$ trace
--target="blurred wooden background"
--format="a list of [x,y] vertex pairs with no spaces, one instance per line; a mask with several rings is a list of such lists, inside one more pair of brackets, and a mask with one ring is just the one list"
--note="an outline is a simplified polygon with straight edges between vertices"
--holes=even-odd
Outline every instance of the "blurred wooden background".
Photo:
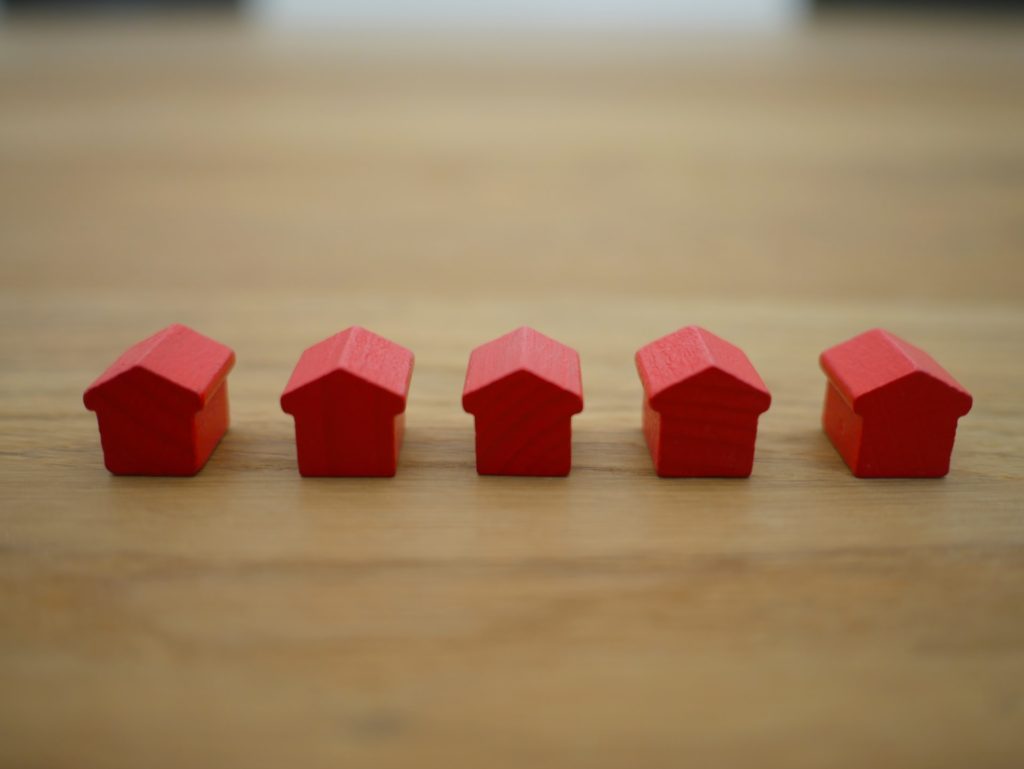
[[[915,26],[860,22],[818,25],[778,39],[372,39],[316,34],[294,37],[227,23],[9,25],[0,34],[0,765],[15,767],[262,766],[485,767],[1012,767],[1024,763],[1024,44],[1016,25]],[[819,431],[821,349],[872,326],[884,326],[927,348],[975,394],[975,410],[962,421],[950,477],[939,481],[855,481]],[[103,469],[94,417],[81,406],[81,391],[126,345],[176,320],[232,345],[240,360],[231,380],[234,427],[196,479],[110,478]],[[642,343],[687,323],[700,323],[745,348],[773,392],[750,481],[665,481],[654,478],[639,430],[640,391],[631,356]],[[406,445],[395,480],[299,480],[290,423],[276,401],[302,348],[355,322],[416,350]],[[575,472],[565,480],[478,478],[473,471],[471,420],[458,407],[465,361],[472,346],[526,322],[581,351],[587,409],[575,419]]]

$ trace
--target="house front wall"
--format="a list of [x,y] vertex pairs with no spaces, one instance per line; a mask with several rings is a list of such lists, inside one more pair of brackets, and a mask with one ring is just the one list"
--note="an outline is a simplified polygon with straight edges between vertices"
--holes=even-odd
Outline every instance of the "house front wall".
[[717,404],[707,400],[695,402],[681,398],[671,411],[658,413],[645,398],[643,405],[643,425],[645,437],[658,475],[665,477],[748,477],[752,470],[759,412],[729,405]]
[[371,402],[362,403],[343,399],[327,399],[318,404],[312,404],[295,415],[296,440],[299,470],[303,476],[392,476],[396,473],[398,455],[404,431],[404,415],[394,415],[377,407]]
[[657,436],[656,467],[658,474],[664,477],[748,477],[752,471],[757,428],[757,414],[706,413],[695,417],[661,416]]
[[122,475],[194,475],[203,465],[199,459],[193,439],[194,418],[191,414],[181,415],[152,409],[144,413],[123,409],[111,403],[103,403],[97,410],[97,415],[105,465],[111,473]]
[[85,392],[86,406],[97,413],[106,467],[113,473],[129,475],[194,475],[202,468],[225,432],[228,422],[228,401],[226,378],[212,392],[203,408],[198,409],[198,396],[147,370],[137,367]]
[[942,477],[948,473],[957,424],[956,418],[934,414],[897,414],[874,414],[865,418],[861,448],[853,469],[858,477]]
[[532,410],[527,406],[506,412],[482,414],[475,416],[477,472],[486,475],[510,475],[567,476],[571,469],[571,415],[541,410]]

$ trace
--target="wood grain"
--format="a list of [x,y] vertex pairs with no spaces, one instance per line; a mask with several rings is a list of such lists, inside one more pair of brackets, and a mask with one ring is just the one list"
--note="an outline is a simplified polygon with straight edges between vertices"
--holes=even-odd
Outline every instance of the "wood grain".
[[[158,28],[7,26],[0,35],[0,765],[14,767],[263,766],[486,767],[1013,767],[1024,763],[1024,260],[1024,47],[1018,26],[894,30],[883,25],[826,26],[774,41],[536,42],[526,54],[507,41],[402,45],[328,36],[280,37],[238,26],[180,24]],[[825,347],[874,325],[888,328],[928,350],[974,394],[946,480],[865,482],[853,479],[818,427],[825,383],[815,358]],[[233,429],[196,479],[113,478],[103,470],[94,418],[80,403],[83,388],[130,343],[176,320],[234,347]],[[754,474],[748,481],[656,479],[642,441],[635,349],[689,322],[704,326],[746,349],[774,396],[760,426]],[[356,322],[416,351],[402,459],[395,479],[299,479],[291,423],[276,401],[302,348]],[[458,402],[469,349],[526,323],[581,352],[586,408],[574,421],[574,472],[567,479],[481,478],[473,472],[473,431]]]

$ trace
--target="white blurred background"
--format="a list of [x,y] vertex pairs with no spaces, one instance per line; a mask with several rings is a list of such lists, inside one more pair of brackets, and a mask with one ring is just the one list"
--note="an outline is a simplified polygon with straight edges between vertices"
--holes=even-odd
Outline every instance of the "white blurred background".
[[494,0],[485,3],[472,0],[285,0],[0,0],[0,20],[21,16],[58,16],[175,14],[182,12],[223,13],[259,21],[269,26],[364,29],[439,30],[523,29],[564,31],[645,30],[696,32],[772,31],[794,27],[801,19],[839,11],[867,12],[917,17],[954,15],[961,20],[992,14],[1019,16],[1024,10],[1024,0]]
[[251,9],[259,18],[289,24],[336,22],[364,25],[416,24],[427,26],[471,26],[509,24],[525,26],[585,27],[655,27],[659,26],[751,28],[779,27],[797,20],[805,10],[805,0],[501,0],[485,3],[474,0],[376,0],[372,2],[338,2],[334,0],[251,0]]
[[266,23],[299,26],[328,24],[367,27],[389,27],[464,28],[514,25],[519,27],[591,29],[631,27],[640,28],[660,27],[746,29],[778,28],[795,21],[805,12],[811,0],[499,0],[483,3],[472,0],[377,0],[370,2],[322,0],[0,0],[0,17],[5,8],[15,12],[61,12],[82,13],[97,9],[131,13],[172,9],[236,9]]

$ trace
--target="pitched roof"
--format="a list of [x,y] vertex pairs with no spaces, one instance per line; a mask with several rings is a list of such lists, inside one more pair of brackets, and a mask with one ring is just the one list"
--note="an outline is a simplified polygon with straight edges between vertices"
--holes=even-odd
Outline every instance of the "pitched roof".
[[83,399],[87,408],[95,410],[101,390],[132,371],[142,370],[179,390],[197,410],[202,408],[235,363],[235,355],[230,348],[181,324],[173,324],[128,348],[86,391]]
[[869,395],[914,375],[945,387],[950,394],[953,405],[965,415],[973,403],[970,394],[940,365],[928,353],[883,329],[872,329],[824,351],[820,357],[820,365],[842,396],[856,412]]
[[695,378],[713,372],[718,372],[747,388],[758,398],[753,404],[763,412],[770,406],[770,394],[761,378],[743,351],[725,340],[698,326],[687,326],[647,344],[636,352],[635,362],[647,397],[655,408],[662,404],[674,389]]
[[463,407],[472,412],[487,389],[509,376],[521,372],[526,372],[568,395],[576,413],[584,408],[579,355],[575,350],[528,327],[524,326],[478,347],[471,352],[463,393]]
[[414,357],[411,351],[362,327],[352,326],[312,346],[303,352],[281,397],[281,405],[288,414],[296,404],[299,393],[335,372],[344,372],[374,386],[391,399],[397,413],[403,412],[412,374]]

